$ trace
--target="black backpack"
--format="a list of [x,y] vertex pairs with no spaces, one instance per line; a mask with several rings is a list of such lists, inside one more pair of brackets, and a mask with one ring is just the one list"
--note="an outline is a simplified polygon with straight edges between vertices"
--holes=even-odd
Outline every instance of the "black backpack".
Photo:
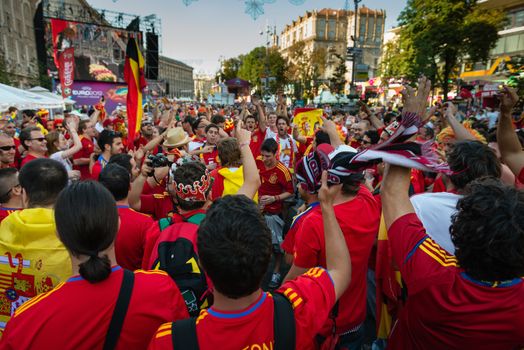
[[[280,293],[275,292],[272,294],[274,302],[274,345],[273,349],[278,350],[288,350],[295,349],[296,345],[296,331],[293,307],[288,299]],[[199,350],[198,340],[196,330],[196,317],[190,318],[172,323],[172,342],[174,350]]]
[[[188,311],[191,316],[197,316],[202,308],[207,308],[211,303],[209,289],[206,277],[199,263],[198,255],[195,248],[196,244],[198,225],[204,215],[202,214],[198,214],[190,218],[186,222],[174,223],[163,228],[156,242],[150,261],[152,261],[151,268],[154,270],[162,270],[167,272],[177,285],[184,299]],[[195,216],[199,216],[200,220],[194,219]]]

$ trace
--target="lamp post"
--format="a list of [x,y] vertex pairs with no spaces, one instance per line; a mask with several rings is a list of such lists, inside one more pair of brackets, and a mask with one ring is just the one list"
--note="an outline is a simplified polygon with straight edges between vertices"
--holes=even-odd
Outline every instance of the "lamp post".
[[276,32],[276,27],[272,28],[267,22],[265,29],[259,32],[261,33],[258,34],[262,35],[266,34],[266,43],[265,71],[265,85],[263,91],[262,91],[264,99],[265,99],[267,103],[268,98],[269,84],[269,51],[271,43],[270,36]]
[[357,46],[357,25],[358,11],[358,7],[359,3],[363,0],[354,0],[354,8],[355,10],[354,15],[354,19],[353,46],[353,50],[352,69],[352,73],[351,88],[350,93],[352,94],[356,94],[356,84],[355,80],[356,74],[356,64],[357,54],[356,50]]

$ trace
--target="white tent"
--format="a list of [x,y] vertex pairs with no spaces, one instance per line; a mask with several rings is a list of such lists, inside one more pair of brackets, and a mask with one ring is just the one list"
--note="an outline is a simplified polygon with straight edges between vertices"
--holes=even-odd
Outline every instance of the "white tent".
[[65,99],[60,95],[58,94],[53,93],[46,89],[40,86],[36,86],[32,88],[27,90],[27,91],[46,97],[54,99],[61,101],[67,105],[74,105],[76,102],[69,97]]
[[5,111],[11,106],[17,107],[19,109],[58,108],[64,108],[64,104],[63,100],[56,99],[44,96],[31,92],[9,86],[8,85],[0,84],[0,111]]
[[339,103],[339,100],[328,90],[322,90],[319,95],[314,98],[313,102],[316,104],[332,104]]

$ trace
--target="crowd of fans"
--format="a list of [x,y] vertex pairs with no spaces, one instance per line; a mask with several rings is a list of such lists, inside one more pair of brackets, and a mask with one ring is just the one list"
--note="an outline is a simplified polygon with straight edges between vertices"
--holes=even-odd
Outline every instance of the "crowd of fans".
[[520,190],[524,182],[524,150],[515,91],[506,87],[499,95],[500,107],[488,110],[472,107],[463,114],[452,102],[428,104],[431,82],[421,77],[417,88],[405,87],[401,104],[374,105],[360,104],[358,113],[326,110],[312,137],[302,134],[293,121],[293,112],[280,93],[275,106],[267,105],[254,95],[231,108],[159,99],[144,116],[137,139],[129,141],[125,111],[119,109],[107,116],[103,108],[94,109],[90,115],[73,112],[49,121],[38,111],[10,109],[0,115],[0,136],[0,349],[367,349],[524,349],[524,195]]

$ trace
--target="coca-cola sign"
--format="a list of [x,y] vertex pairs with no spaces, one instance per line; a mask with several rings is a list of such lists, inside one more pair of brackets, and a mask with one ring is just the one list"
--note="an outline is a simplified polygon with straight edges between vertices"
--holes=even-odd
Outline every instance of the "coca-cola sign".
[[71,47],[66,49],[60,53],[59,60],[59,76],[61,85],[62,95],[65,99],[66,98],[72,95],[72,88],[74,81],[74,67],[75,63],[74,58],[74,48]]

